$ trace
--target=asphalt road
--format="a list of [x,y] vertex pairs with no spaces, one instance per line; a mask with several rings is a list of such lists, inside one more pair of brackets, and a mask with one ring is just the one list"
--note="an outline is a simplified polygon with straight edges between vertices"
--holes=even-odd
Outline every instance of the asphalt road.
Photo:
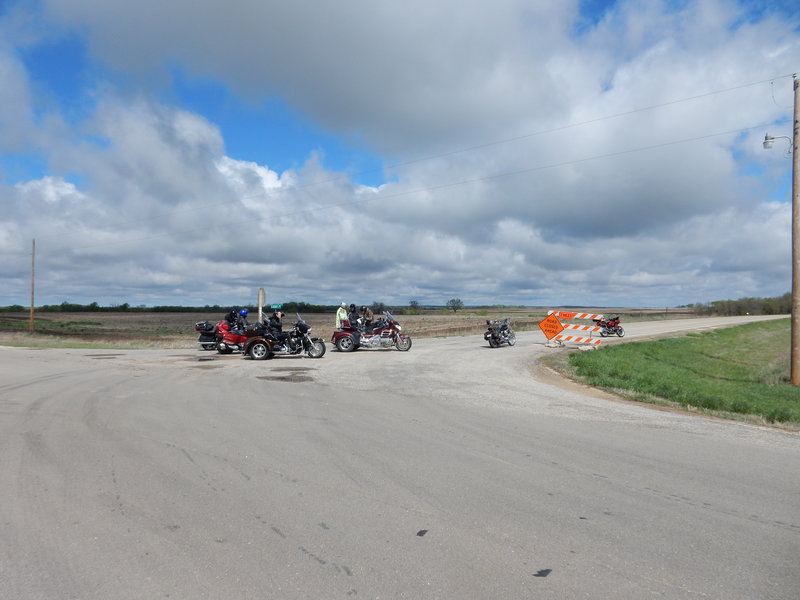
[[[345,354],[329,350],[324,359],[282,358],[259,362],[194,350],[119,351],[0,348],[0,598],[12,600],[271,599],[399,598],[418,599],[797,599],[800,595],[800,435],[654,409],[556,385],[537,377],[532,365],[548,350],[541,332],[524,332],[514,348],[489,349],[480,337],[416,340],[410,352],[367,351]],[[625,324],[629,339],[687,328],[714,326],[712,319]]]

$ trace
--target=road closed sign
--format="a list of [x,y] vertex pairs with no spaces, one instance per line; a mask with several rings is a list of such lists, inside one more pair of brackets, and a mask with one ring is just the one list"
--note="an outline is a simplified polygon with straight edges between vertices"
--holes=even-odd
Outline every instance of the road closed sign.
[[549,341],[550,340],[564,330],[564,327],[555,315],[551,314],[537,324]]

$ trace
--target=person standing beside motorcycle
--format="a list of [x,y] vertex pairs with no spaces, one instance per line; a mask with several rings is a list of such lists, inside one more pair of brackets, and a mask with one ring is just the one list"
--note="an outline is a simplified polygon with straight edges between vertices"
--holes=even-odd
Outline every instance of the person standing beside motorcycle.
[[355,304],[351,303],[349,307],[348,318],[350,322],[350,326],[354,328],[358,326],[358,319],[359,317],[356,308]]
[[335,325],[336,329],[341,329],[343,321],[347,319],[347,315],[346,306],[345,302],[341,302],[338,310],[337,308]]

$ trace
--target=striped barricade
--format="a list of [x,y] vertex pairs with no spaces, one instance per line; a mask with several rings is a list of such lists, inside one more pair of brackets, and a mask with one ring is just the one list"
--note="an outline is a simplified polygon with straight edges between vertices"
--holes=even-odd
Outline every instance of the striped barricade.
[[[561,331],[557,333],[552,330],[554,334],[548,336],[548,332],[545,333],[549,340],[558,342],[562,344],[568,342],[595,345],[599,345],[602,339],[593,337],[592,333],[599,332],[601,328],[594,325],[585,325],[570,323],[563,324],[557,319],[581,319],[594,320],[603,318],[603,314],[582,313],[554,310],[549,310],[546,321],[555,319],[560,326]],[[581,334],[561,333],[564,330],[572,330],[582,332]],[[588,337],[584,336],[588,332]]]

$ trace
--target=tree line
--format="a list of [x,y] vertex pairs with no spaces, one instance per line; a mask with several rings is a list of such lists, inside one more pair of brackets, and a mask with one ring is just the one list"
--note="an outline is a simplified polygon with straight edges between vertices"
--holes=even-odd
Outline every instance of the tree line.
[[792,309],[792,296],[790,292],[781,296],[768,298],[747,297],[736,300],[720,300],[707,303],[699,303],[686,306],[692,308],[698,316],[731,316],[754,315],[769,315],[790,314]]
[[[114,304],[107,306],[102,306],[96,302],[85,304],[70,303],[65,301],[59,304],[36,306],[35,312],[46,313],[60,312],[69,313],[94,312],[110,312],[151,313],[155,312],[174,313],[220,312],[225,313],[234,308],[245,308],[251,311],[257,311],[257,306],[253,304],[232,305],[179,306],[173,305],[148,306],[142,305],[132,306],[128,303]],[[296,301],[283,302],[285,303],[271,304],[264,307],[265,311],[270,310],[273,305],[279,307],[283,312],[290,313],[296,312],[303,313],[318,313],[335,312],[339,305],[322,305]],[[386,310],[401,313],[405,307],[390,306],[377,301],[369,305],[376,314]],[[0,306],[0,312],[27,312],[30,308],[16,304],[7,306]]]
[[[791,292],[781,296],[764,298],[747,297],[736,300],[723,300],[685,305],[676,308],[690,308],[699,316],[728,316],[790,314],[792,305]],[[65,301],[60,304],[44,305],[34,308],[38,312],[66,312],[70,313],[91,312],[137,312],[148,313],[157,312],[174,313],[178,312],[195,313],[199,312],[224,313],[235,307],[222,305],[186,306],[165,305],[149,307],[144,305],[132,306],[128,303],[103,306],[96,302],[84,305]],[[408,306],[388,305],[374,300],[369,306],[377,315],[386,310],[398,314],[418,314],[427,309],[446,309],[454,312],[466,308],[460,298],[452,298],[443,306],[422,306],[417,300],[410,300]],[[277,304],[286,313],[320,313],[335,312],[339,305],[325,305],[294,301]],[[21,305],[0,306],[0,312],[24,312],[30,309]],[[257,310],[257,306],[245,304],[240,307],[253,311]],[[264,307],[270,311],[270,306]]]

